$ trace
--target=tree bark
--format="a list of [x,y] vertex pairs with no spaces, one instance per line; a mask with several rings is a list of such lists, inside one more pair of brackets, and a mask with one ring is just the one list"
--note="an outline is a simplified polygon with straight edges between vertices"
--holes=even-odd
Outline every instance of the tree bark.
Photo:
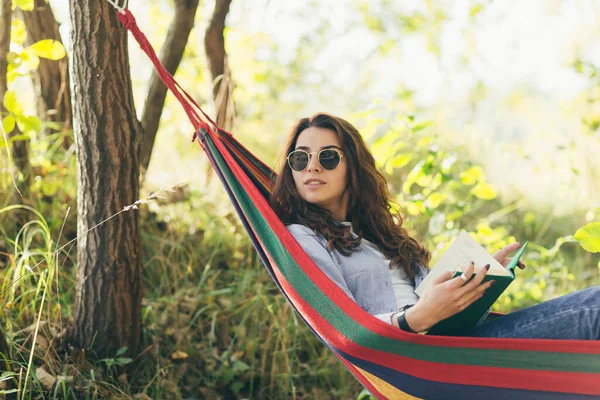
[[12,0],[0,0],[0,76],[0,93],[2,96],[0,99],[0,108],[4,114],[5,110],[3,102],[2,101],[7,90],[7,76],[8,62],[7,58],[10,48],[11,32],[12,10],[11,12]]
[[[40,63],[33,77],[33,81],[36,94],[35,98],[39,117],[44,121],[49,121],[63,124],[63,133],[72,127],[72,117],[68,71],[68,62],[66,57],[58,61],[45,59],[40,59]],[[27,32],[27,46],[44,39],[51,39],[62,43],[59,28],[50,5],[46,0],[35,0],[35,7],[33,11],[21,11]],[[71,143],[70,136],[64,136],[64,147],[68,148]]]
[[209,65],[213,81],[213,97],[217,114],[216,121],[218,125],[226,130],[230,131],[233,125],[234,111],[234,107],[232,95],[233,85],[225,48],[224,30],[226,17],[229,11],[230,5],[232,0],[215,0],[215,8],[209,25],[206,31],[204,43],[206,54],[209,60]]
[[73,98],[73,119],[78,165],[78,235],[83,235],[78,242],[78,266],[74,320],[73,343],[79,349],[88,349],[100,357],[113,356],[120,347],[127,347],[129,356],[136,354],[140,333],[141,286],[140,281],[141,266],[139,220],[136,211],[128,211],[86,234],[90,228],[136,201],[139,190],[139,162],[142,128],[136,116],[133,98],[128,55],[127,32],[117,19],[117,13],[106,1],[92,0],[79,0],[71,3],[70,10],[72,52],[70,65],[71,91]]
[[[175,0],[175,15],[169,28],[166,39],[161,49],[160,60],[170,74],[174,76],[180,63],[192,29],[194,25],[195,16],[199,4],[199,0]],[[141,163],[141,168],[143,175],[147,170],[149,164],[167,92],[168,89],[160,79],[156,71],[152,71],[149,87],[142,114],[141,122],[144,129],[144,137],[142,142]]]
[[[3,118],[7,115],[3,100],[8,88],[7,74],[8,62],[7,56],[10,50],[12,11],[11,12],[12,0],[0,0],[1,13],[0,34],[0,117]],[[11,143],[11,153],[13,161],[20,172],[22,177],[21,181],[26,184],[22,191],[28,192],[30,180],[29,145],[27,140],[18,140]],[[12,132],[6,132],[9,138],[13,137],[21,133],[16,125]]]

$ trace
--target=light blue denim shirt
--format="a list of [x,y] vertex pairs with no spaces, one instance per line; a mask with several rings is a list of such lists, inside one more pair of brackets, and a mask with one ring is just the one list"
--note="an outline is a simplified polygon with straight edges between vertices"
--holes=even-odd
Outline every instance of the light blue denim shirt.
[[[397,304],[388,262],[375,245],[363,239],[359,247],[352,252],[350,256],[345,256],[334,249],[330,250],[326,248],[327,240],[321,235],[317,235],[308,227],[298,224],[291,224],[286,227],[315,263],[332,280],[352,299],[363,309],[386,323],[391,323],[391,315],[406,304]],[[411,286],[406,284],[401,290],[408,291],[402,298],[408,299],[412,298],[419,299],[412,293],[425,277],[427,270],[421,267]],[[342,224],[351,226],[350,222],[342,222]],[[357,235],[352,232],[353,238]]]

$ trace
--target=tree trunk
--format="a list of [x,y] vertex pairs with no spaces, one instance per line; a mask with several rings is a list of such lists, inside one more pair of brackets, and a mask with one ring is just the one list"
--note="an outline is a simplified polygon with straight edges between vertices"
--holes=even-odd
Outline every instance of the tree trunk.
[[[36,94],[35,98],[39,117],[44,121],[49,121],[63,124],[63,133],[72,127],[72,117],[68,71],[68,62],[66,57],[57,61],[42,58],[33,78]],[[21,11],[27,31],[27,46],[44,39],[51,39],[62,43],[59,28],[50,5],[46,0],[35,0],[35,11]],[[68,148],[71,143],[70,136],[64,136],[64,147]]]
[[7,90],[7,76],[8,62],[7,57],[10,48],[12,12],[11,10],[12,4],[12,0],[0,0],[0,79],[0,93],[2,96],[0,99],[0,108],[3,114],[3,118],[5,110],[3,101],[2,101]]
[[[11,38],[12,4],[12,0],[0,0],[1,13],[0,34],[0,118],[6,117],[6,110],[3,103],[4,96],[8,89],[7,74],[8,63],[7,56],[9,51]],[[30,180],[29,147],[28,141],[24,140],[18,140],[11,143],[11,152],[13,161],[21,174],[21,181],[25,183],[25,187],[20,189],[27,194]],[[6,132],[9,138],[21,134],[16,124],[12,132]]]
[[136,354],[140,333],[141,286],[140,281],[141,263],[139,221],[138,215],[135,211],[126,212],[86,234],[90,228],[136,201],[139,189],[139,160],[142,129],[135,112],[128,56],[127,32],[117,19],[117,13],[106,1],[92,0],[81,0],[71,3],[70,10],[72,52],[70,65],[71,91],[73,98],[73,119],[78,165],[78,235],[83,235],[78,242],[78,266],[73,341],[76,348],[92,350],[99,357],[113,356],[120,347],[127,347],[129,356]]
[[211,21],[206,31],[205,38],[205,51],[209,61],[209,65],[213,81],[213,97],[217,114],[216,121],[219,126],[226,130],[230,131],[233,125],[234,111],[234,106],[232,94],[233,86],[225,49],[224,30],[226,17],[229,11],[230,5],[232,0],[215,0],[215,7]]
[[[199,4],[199,0],[175,0],[175,15],[170,26],[164,43],[161,50],[160,59],[162,63],[171,75],[175,74],[180,63],[192,29],[194,25],[195,16]],[[143,175],[147,170],[149,164],[167,92],[168,89],[160,79],[156,71],[153,71],[151,77],[147,96],[144,105],[141,122],[144,130],[144,137],[142,142],[141,163],[141,168]]]

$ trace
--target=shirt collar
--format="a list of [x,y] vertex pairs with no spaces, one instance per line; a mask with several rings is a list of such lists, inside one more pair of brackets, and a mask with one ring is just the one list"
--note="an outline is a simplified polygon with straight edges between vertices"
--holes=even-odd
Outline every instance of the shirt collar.
[[352,223],[349,221],[337,221],[338,224],[345,226],[350,227],[350,232],[353,233],[355,233],[354,232],[352,228]]

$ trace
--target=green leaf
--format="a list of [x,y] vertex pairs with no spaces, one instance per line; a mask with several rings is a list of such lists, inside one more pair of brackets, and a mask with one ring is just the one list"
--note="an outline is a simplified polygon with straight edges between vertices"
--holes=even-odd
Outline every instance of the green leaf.
[[234,393],[238,394],[244,386],[244,383],[240,381],[236,381],[231,385],[231,389]]
[[5,93],[3,101],[4,101],[4,106],[6,109],[8,111],[15,114],[20,114],[22,113],[22,109],[20,105],[17,100],[17,97],[15,92],[11,90],[10,90]]
[[434,143],[434,138],[429,136],[425,137],[424,137],[417,142],[417,147],[420,148],[427,148]]
[[15,135],[9,138],[9,143],[20,141],[30,140],[31,138],[29,135],[25,134],[18,134],[20,135]]
[[375,399],[367,389],[363,389],[361,393],[358,395],[357,400],[373,400]]
[[51,197],[55,195],[57,193],[58,189],[58,182],[56,181],[50,181],[46,179],[42,184],[42,187],[41,187],[43,195],[47,197]]
[[15,372],[10,371],[6,371],[0,375],[0,382],[2,382],[8,380],[12,377],[18,376],[19,374]]
[[448,196],[444,193],[434,192],[429,197],[426,202],[428,208],[435,209],[439,207],[443,200],[444,201],[447,197]]
[[478,4],[470,8],[469,15],[471,17],[473,17],[480,13],[484,8],[484,6],[480,4]]
[[[425,122],[416,124],[412,127],[412,131],[415,132],[417,132],[426,128],[432,125],[432,123],[431,121],[427,121]],[[433,141],[433,139],[430,140]]]
[[116,352],[115,356],[119,356],[124,354],[127,350],[127,347],[126,346],[119,348],[120,349]]
[[419,186],[424,187],[428,187],[431,185],[433,176],[421,173],[417,176],[417,177],[415,181]]
[[234,371],[239,372],[247,371],[250,368],[249,365],[240,360],[238,360],[234,362],[232,367]]
[[54,60],[60,60],[66,56],[66,52],[63,44],[58,41],[51,39],[46,39],[39,41],[29,47],[34,50],[35,54],[39,57]]
[[488,200],[494,199],[497,195],[497,190],[490,185],[486,183],[481,182],[476,185],[471,191],[472,194],[481,199]]
[[116,363],[120,364],[121,365],[125,365],[130,363],[133,361],[132,358],[120,357],[115,359]]
[[485,176],[483,169],[479,166],[473,166],[459,175],[462,183],[466,185],[472,185],[480,181],[484,180]]
[[13,0],[13,3],[14,7],[18,7],[24,11],[33,11],[34,9],[34,0]]
[[595,253],[600,252],[600,222],[592,222],[587,224],[581,228],[575,233],[574,237],[580,244],[587,251]]
[[19,19],[13,19],[11,25],[11,42],[20,46],[25,42],[27,35],[26,31],[26,27],[23,21]]
[[400,154],[393,158],[391,162],[392,167],[395,168],[401,168],[405,166],[411,161],[413,157],[412,154],[408,153],[403,153],[405,154]]
[[35,116],[24,116],[20,118],[19,117],[19,122],[23,125],[22,129],[24,133],[30,132],[34,132],[36,133],[41,132],[42,128],[41,119]]
[[40,60],[35,51],[30,47],[28,47],[23,50],[21,54],[21,60],[23,64],[25,64],[28,69],[33,71],[34,70],[38,68]]
[[6,134],[10,134],[13,130],[15,126],[15,119],[13,115],[7,115],[6,117],[2,119],[2,124],[4,131]]
[[425,212],[426,208],[423,202],[421,201],[413,201],[415,202],[410,202],[406,203],[405,208],[408,214],[412,216],[416,216],[421,214]]
[[16,78],[20,76],[24,76],[24,74],[20,73],[18,68],[14,68],[16,66],[8,64],[7,75],[7,82],[10,83],[14,82]]

